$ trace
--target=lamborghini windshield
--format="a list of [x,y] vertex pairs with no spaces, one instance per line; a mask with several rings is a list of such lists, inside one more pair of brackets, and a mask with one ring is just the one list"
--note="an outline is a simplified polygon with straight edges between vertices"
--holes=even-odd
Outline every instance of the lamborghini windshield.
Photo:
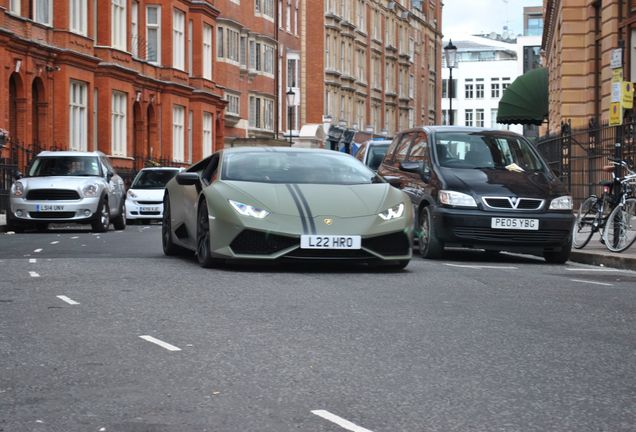
[[304,183],[327,184],[368,184],[376,181],[376,175],[359,161],[345,154],[330,151],[300,152],[280,150],[264,151],[226,153],[224,159],[222,170],[222,180],[228,180],[273,183]]
[[455,168],[478,168],[504,169],[521,172],[526,171],[532,172],[546,170],[545,166],[527,141],[516,137],[510,136],[477,132],[441,132],[436,134],[435,147],[438,162],[442,167]]

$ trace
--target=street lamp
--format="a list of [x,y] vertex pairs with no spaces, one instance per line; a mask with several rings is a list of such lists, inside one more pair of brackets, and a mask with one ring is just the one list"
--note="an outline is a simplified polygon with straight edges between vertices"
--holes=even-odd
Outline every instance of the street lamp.
[[289,87],[287,92],[286,93],[287,104],[288,114],[288,121],[289,139],[290,147],[292,144],[292,107],[294,106],[295,100],[295,92],[291,89],[293,88]]
[[444,49],[446,64],[450,71],[448,93],[449,91],[449,124],[452,125],[454,124],[454,116],[452,107],[453,93],[453,81],[452,72],[456,65],[456,61],[457,47],[452,44],[452,40],[449,40],[448,45],[444,47]]

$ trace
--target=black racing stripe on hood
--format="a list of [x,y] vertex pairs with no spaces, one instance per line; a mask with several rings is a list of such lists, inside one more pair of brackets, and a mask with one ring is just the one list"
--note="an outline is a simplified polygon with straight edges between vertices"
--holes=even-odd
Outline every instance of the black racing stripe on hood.
[[295,203],[299,213],[301,220],[304,234],[308,234],[308,230],[307,219],[303,208],[300,200],[292,186],[288,184],[285,185],[289,191]]
[[316,234],[316,228],[313,214],[303,192],[302,192],[300,188],[297,184],[293,184],[292,186],[297,192],[302,202],[305,209],[311,230],[311,234]]

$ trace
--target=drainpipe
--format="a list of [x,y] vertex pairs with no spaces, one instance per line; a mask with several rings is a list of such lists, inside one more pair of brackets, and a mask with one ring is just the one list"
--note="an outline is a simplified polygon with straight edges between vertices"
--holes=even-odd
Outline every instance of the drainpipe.
[[275,69],[274,74],[275,99],[274,114],[275,125],[274,123],[274,139],[278,141],[279,135],[279,126],[281,123],[279,120],[279,106],[281,102],[280,93],[280,83],[279,77],[280,67],[279,67],[281,60],[280,55],[279,28],[279,1],[274,0],[275,8],[274,12],[275,16],[274,18],[276,47],[276,60],[274,66]]
[[600,33],[601,19],[600,12],[601,2],[597,1],[593,3],[594,11],[594,66],[594,117],[596,122],[600,128],[601,122],[601,90],[600,86],[601,60]]

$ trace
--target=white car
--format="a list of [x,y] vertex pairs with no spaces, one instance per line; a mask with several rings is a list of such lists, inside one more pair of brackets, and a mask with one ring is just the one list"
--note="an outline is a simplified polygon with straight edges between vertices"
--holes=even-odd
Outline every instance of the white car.
[[152,167],[150,168],[144,168],[138,172],[126,194],[126,218],[129,223],[136,221],[142,222],[144,221],[161,220],[163,215],[163,200],[165,185],[171,179],[184,168],[164,167]]

